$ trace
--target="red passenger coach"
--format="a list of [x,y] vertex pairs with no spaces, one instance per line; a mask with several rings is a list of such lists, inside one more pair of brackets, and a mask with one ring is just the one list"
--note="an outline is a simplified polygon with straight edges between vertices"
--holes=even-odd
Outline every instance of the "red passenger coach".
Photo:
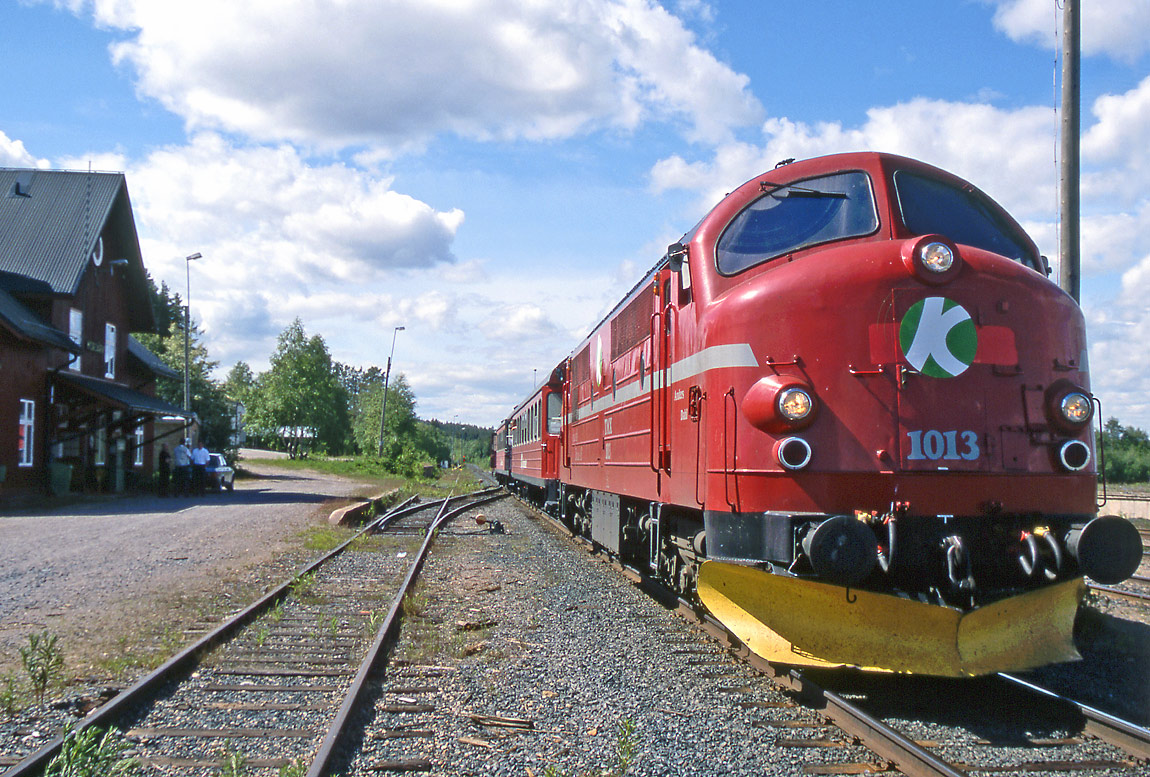
[[1084,319],[1076,303],[1049,280],[1048,263],[1018,224],[997,204],[967,182],[921,162],[885,154],[858,152],[783,165],[737,188],[686,234],[505,423],[499,477],[536,497],[572,528],[625,561],[646,566],[665,583],[702,601],[762,656],[787,663],[849,665],[889,671],[960,675],[1017,669],[1075,657],[1070,631],[1086,574],[1103,583],[1130,576],[1141,560],[1141,540],[1130,522],[1113,516],[1096,517],[1093,422],[1098,401],[1090,394]]
[[500,481],[546,505],[557,505],[560,434],[562,426],[562,378],[553,374],[554,383],[541,386],[502,423],[496,432],[494,442],[495,474]]

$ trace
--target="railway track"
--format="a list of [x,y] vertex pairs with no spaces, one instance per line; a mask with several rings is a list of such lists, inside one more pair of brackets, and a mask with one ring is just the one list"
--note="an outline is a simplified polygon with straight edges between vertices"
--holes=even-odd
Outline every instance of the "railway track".
[[[752,653],[738,638],[694,604],[678,599],[642,570],[620,564],[585,539],[572,535],[582,546],[717,639],[721,645],[781,687],[802,698],[807,706],[842,733],[811,736],[805,746],[841,746],[852,741],[861,743],[885,765],[908,775],[957,777],[968,774],[1035,773],[1141,775],[1150,770],[1150,734],[1148,730],[1039,687],[1022,679],[1004,675],[964,680],[865,674],[847,671],[813,671],[772,664]],[[865,773],[877,770],[873,760],[854,759],[818,773]],[[817,727],[820,721],[797,719],[765,724],[788,730]],[[565,526],[529,505],[525,506],[570,534]],[[786,706],[765,701],[765,706]]]
[[[215,769],[228,762],[252,768],[280,768],[288,764],[312,777],[325,774],[347,738],[347,730],[386,657],[387,648],[396,633],[405,600],[440,527],[461,512],[504,496],[493,489],[475,494],[423,504],[406,503],[383,516],[206,635],[91,714],[78,728],[115,726],[126,731],[140,764],[153,774],[178,769]],[[41,774],[64,740],[58,737],[4,772],[3,777],[28,777]]]

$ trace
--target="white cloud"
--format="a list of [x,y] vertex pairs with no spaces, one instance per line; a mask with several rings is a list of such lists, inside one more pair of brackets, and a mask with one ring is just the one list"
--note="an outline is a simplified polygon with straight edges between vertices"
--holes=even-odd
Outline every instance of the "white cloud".
[[[348,0],[338,3],[241,2],[209,0],[193,3],[158,3],[147,0],[65,0],[75,13],[90,13],[98,25],[123,31],[127,37],[112,47],[114,60],[135,70],[138,90],[185,119],[190,128],[231,130],[262,141],[290,140],[326,148],[367,144],[399,149],[444,132],[477,139],[560,138],[603,127],[631,129],[650,119],[685,119],[693,139],[723,141],[731,126],[755,121],[760,110],[744,76],[736,73],[698,45],[693,32],[653,0],[470,0],[464,3],[445,0]],[[706,18],[707,5],[687,3],[686,12]]]
[[779,118],[769,119],[763,126],[763,144],[733,143],[718,147],[711,162],[689,162],[677,156],[659,161],[650,172],[654,191],[678,188],[699,191],[707,209],[729,192],[753,176],[773,168],[781,160],[860,150],[881,150],[917,158],[966,178],[1018,215],[1048,212],[1054,202],[1049,193],[1056,180],[1052,161],[1055,122],[1048,108],[1005,110],[986,105],[917,99],[902,103],[868,110],[866,123],[854,129],[837,122],[807,124]]
[[213,277],[224,283],[249,282],[256,287],[289,288],[309,287],[320,279],[347,282],[374,280],[397,268],[422,268],[455,261],[450,246],[464,216],[459,210],[440,212],[409,196],[391,190],[391,180],[338,164],[312,165],[290,147],[234,147],[215,134],[197,135],[188,146],[168,147],[153,152],[130,170],[129,185],[141,231],[150,239],[148,262],[170,270],[184,255],[198,250],[206,256],[205,264],[227,269]]
[[51,165],[47,159],[39,159],[30,154],[22,141],[12,139],[2,131],[0,131],[0,167],[29,168],[46,168]]
[[[1081,4],[1081,47],[1084,55],[1105,55],[1120,61],[1132,62],[1150,50],[1150,4],[1139,0],[1091,0]],[[1013,40],[1033,44],[1050,49],[1061,47],[1062,7],[1049,0],[990,0],[996,7],[993,25]]]

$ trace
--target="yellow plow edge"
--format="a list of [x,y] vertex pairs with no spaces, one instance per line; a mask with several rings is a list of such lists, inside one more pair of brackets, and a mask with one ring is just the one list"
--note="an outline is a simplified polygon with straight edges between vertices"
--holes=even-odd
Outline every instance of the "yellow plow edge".
[[751,567],[708,561],[700,569],[697,594],[713,615],[763,658],[776,662],[809,666],[856,666],[865,670],[947,676],[971,676],[1004,671],[1016,671],[1046,664],[1079,659],[1072,637],[1074,618],[1086,584],[1080,577],[999,601],[968,612],[894,596],[773,574]]

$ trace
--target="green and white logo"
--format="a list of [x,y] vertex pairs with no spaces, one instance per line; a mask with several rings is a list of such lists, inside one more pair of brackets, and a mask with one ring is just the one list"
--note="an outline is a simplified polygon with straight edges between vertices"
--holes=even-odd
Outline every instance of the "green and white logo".
[[912,367],[928,377],[949,378],[959,376],[973,363],[977,349],[977,329],[969,313],[959,304],[944,297],[928,297],[914,304],[902,319],[899,332],[900,344],[905,357]]

